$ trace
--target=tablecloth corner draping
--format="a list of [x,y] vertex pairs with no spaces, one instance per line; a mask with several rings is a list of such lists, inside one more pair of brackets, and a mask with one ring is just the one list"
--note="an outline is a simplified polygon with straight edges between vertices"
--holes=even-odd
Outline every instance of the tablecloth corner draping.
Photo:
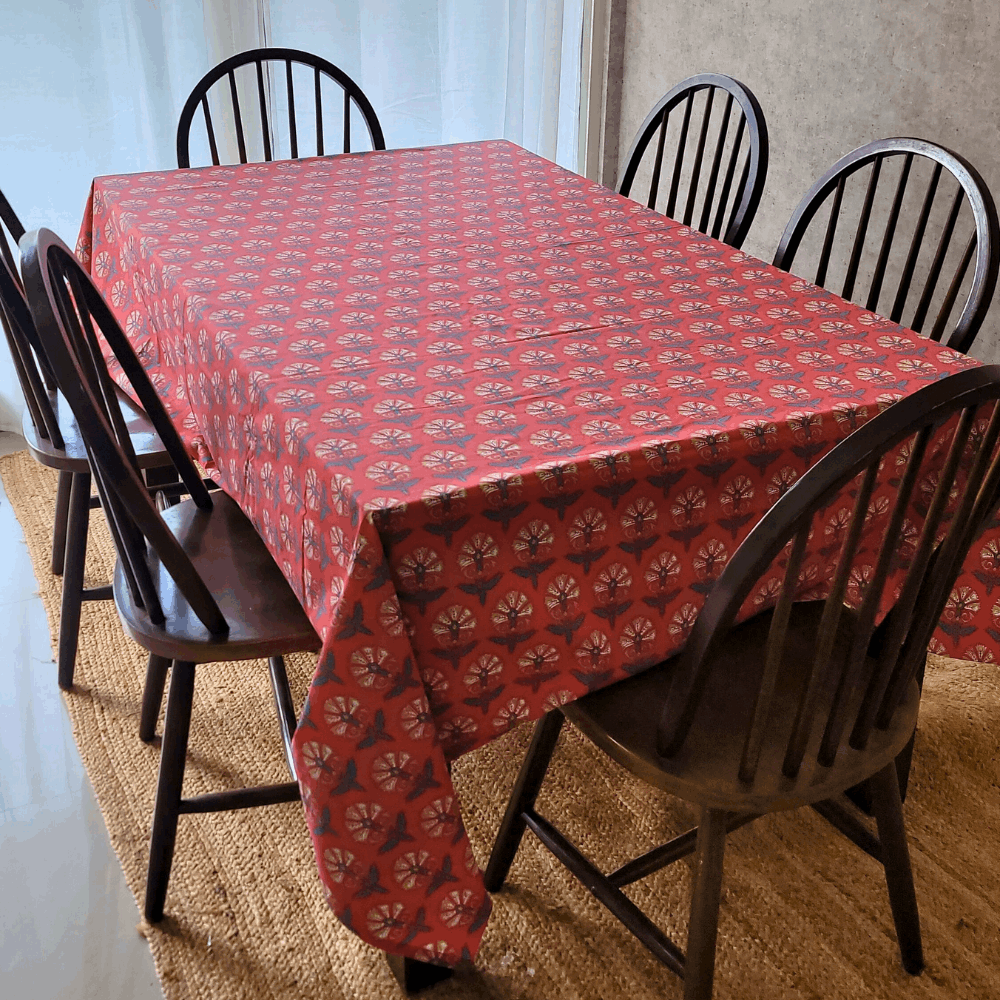
[[[447,762],[528,718],[634,672],[679,648],[713,579],[761,513],[824,451],[887,402],[972,361],[502,141],[426,149],[97,179],[79,245],[104,292],[188,441],[247,512],[306,608],[325,643],[293,743],[317,862],[332,908],[365,940],[397,953],[451,964],[476,952],[491,906],[464,832]],[[1000,634],[1000,601],[987,608],[1000,579],[1000,539],[993,524],[956,587],[935,638],[934,651],[990,659]]]

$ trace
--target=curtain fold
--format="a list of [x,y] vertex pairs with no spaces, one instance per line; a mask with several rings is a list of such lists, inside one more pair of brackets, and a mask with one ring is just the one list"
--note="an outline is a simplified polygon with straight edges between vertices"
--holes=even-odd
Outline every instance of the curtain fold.
[[342,68],[357,81],[374,105],[390,148],[505,137],[573,170],[577,170],[584,0],[505,0],[476,4],[463,0],[269,0],[271,44],[312,50]]
[[[210,66],[203,25],[202,0],[33,0],[23,4],[8,4],[4,11],[4,56],[0,72],[0,187],[28,230],[45,226],[74,246],[93,176],[168,168],[176,164],[174,140],[177,120],[188,91]],[[0,348],[0,430],[20,431],[24,402],[5,343]]]
[[[202,0],[204,32],[209,58],[208,69],[237,53],[270,45],[269,8],[267,0]],[[263,132],[259,119],[247,115],[243,121],[246,147],[251,158],[261,158],[263,151]],[[231,128],[220,129],[217,137],[221,162],[239,162],[239,149],[237,137]],[[241,107],[255,107],[257,101],[255,80],[248,69],[236,73],[237,86]],[[213,89],[209,98],[213,120],[217,122],[226,122],[230,114],[230,103],[228,97],[221,101],[218,87]],[[198,80],[191,80],[192,87]]]

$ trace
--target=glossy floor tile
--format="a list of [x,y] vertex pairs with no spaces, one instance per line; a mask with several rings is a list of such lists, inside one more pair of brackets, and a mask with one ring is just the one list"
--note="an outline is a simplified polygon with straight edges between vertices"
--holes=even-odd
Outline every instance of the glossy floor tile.
[[[147,944],[135,929],[140,917],[115,856],[73,738],[66,710],[58,690],[46,619],[21,531],[0,485],[0,648],[5,653],[0,671],[0,997],[12,1000],[114,1000],[163,998]],[[0,455],[24,447],[21,438],[0,433]]]

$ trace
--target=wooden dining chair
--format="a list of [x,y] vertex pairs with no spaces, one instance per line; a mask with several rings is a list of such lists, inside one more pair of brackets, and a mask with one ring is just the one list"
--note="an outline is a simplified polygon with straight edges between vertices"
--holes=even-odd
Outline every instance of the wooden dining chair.
[[[91,475],[85,445],[75,420],[62,394],[37,336],[7,236],[17,242],[24,235],[24,227],[0,191],[0,319],[26,405],[21,429],[30,453],[40,464],[59,471],[51,560],[52,573],[63,577],[58,648],[58,684],[67,691],[73,684],[82,602],[111,599],[111,586],[84,587],[84,571],[90,510],[100,502],[91,496]],[[118,404],[138,462],[148,480],[164,486],[176,480],[171,461],[145,414],[122,392],[118,392]]]
[[[815,804],[847,812],[841,793],[864,780],[871,787],[878,837],[867,832],[862,846],[882,863],[904,969],[915,975],[923,968],[920,928],[894,760],[915,729],[919,697],[919,681],[928,645],[969,547],[992,514],[1000,494],[1000,365],[957,372],[886,408],[830,451],[775,504],[738,549],[710,591],[680,656],[554,710],[539,721],[498,834],[484,879],[489,892],[501,889],[525,829],[529,828],[653,954],[683,979],[685,1000],[711,997],[726,833],[766,813]],[[534,805],[565,717],[620,765],[644,781],[700,806],[700,826],[604,875]],[[695,851],[697,855],[686,955],[621,892],[622,888]],[[753,615],[773,593],[774,607]],[[828,578],[824,599],[815,580]],[[893,500],[880,511],[886,487]]]
[[815,182],[797,207],[783,233],[773,262],[776,267],[801,275],[847,299],[965,354],[970,350],[992,300],[1000,265],[1000,227],[992,194],[977,170],[962,157],[934,143],[906,137],[884,139],[861,146],[840,159]]
[[[653,108],[641,126],[628,153],[618,192],[631,198],[638,176],[649,177],[648,188],[642,184],[646,205],[737,248],[742,246],[758,208],[768,171],[768,135],[764,114],[755,96],[745,85],[725,75],[706,73],[691,77],[674,86]],[[664,202],[663,185],[664,169],[669,176]]]
[[[216,65],[196,84],[181,112],[177,132],[177,157],[179,168],[191,167],[189,144],[193,119],[201,108],[212,164],[220,165],[219,143],[210,105],[214,102],[216,111],[235,132],[240,163],[257,158],[248,151],[250,133],[257,138],[264,161],[300,157],[300,144],[308,137],[315,152],[301,154],[322,156],[334,152],[352,152],[352,116],[359,112],[367,131],[371,150],[385,150],[385,141],[376,113],[358,84],[339,68],[323,58],[301,50],[282,48],[258,48],[237,54]],[[304,91],[311,93],[312,116],[297,118],[296,106],[302,107]],[[331,106],[340,109],[337,133],[329,128]],[[324,80],[329,93],[324,111]],[[304,67],[307,72],[296,74],[294,66]],[[331,88],[337,100],[328,100]],[[287,148],[283,156],[278,150]]]
[[[319,649],[320,640],[261,538],[235,501],[221,491],[208,492],[128,340],[99,293],[68,248],[44,228],[22,240],[22,268],[27,296],[40,340],[81,430],[118,556],[113,584],[115,604],[128,635],[152,653],[172,662],[153,821],[144,913],[152,922],[162,919],[180,813],[221,811],[298,800],[297,782],[182,797],[196,665],[267,658],[288,765],[295,775],[290,741],[297,722],[281,654]],[[102,332],[191,495],[174,506],[154,502],[145,487],[94,330]]]

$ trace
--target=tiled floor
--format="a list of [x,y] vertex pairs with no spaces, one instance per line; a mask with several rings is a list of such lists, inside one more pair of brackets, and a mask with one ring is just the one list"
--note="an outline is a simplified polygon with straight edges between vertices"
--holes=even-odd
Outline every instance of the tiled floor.
[[[139,1000],[162,997],[147,944],[136,930],[139,914],[111,846],[89,782],[73,740],[68,717],[57,687],[46,619],[21,531],[0,485],[0,647],[5,655],[0,670],[0,997],[11,1000]],[[13,434],[0,434],[0,455],[23,447],[23,441]]]

